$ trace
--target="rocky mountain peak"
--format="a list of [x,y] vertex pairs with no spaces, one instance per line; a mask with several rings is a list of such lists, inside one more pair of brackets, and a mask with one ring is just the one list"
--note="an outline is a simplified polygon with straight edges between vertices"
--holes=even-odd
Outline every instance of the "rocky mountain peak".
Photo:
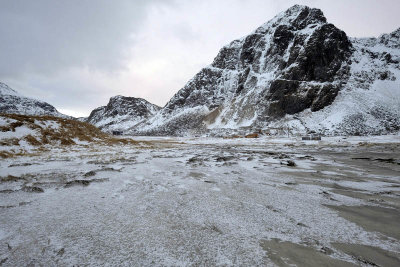
[[257,73],[264,73],[267,71],[274,71],[278,69],[283,71],[281,78],[291,80],[310,81],[314,80],[322,82],[327,81],[332,81],[340,68],[341,63],[350,57],[352,45],[350,41],[344,32],[338,29],[332,24],[328,24],[321,10],[299,5],[296,5],[281,13],[249,35],[241,39],[237,40],[222,48],[212,64],[213,67],[224,69],[233,69],[248,68]]
[[128,97],[120,95],[118,95],[110,97],[109,102],[115,102],[127,100],[127,101],[131,100],[140,99],[138,98],[132,97]]
[[[385,95],[397,95],[399,68],[400,29],[377,38],[349,39],[346,33],[329,23],[321,10],[300,5],[295,5],[271,19],[248,35],[233,41],[221,49],[210,65],[202,69],[180,90],[173,96],[163,109],[148,121],[132,131],[143,134],[178,135],[209,130],[252,128],[263,128],[273,125],[277,125],[291,116],[304,119],[293,119],[293,124],[316,128],[312,114],[325,118],[324,124],[331,130],[335,128],[342,132],[374,132],[374,127],[380,131],[396,129],[398,109],[396,104],[382,105],[386,100]],[[376,115],[371,115],[371,120],[379,126],[373,127],[357,118],[367,118],[366,114],[383,114],[392,121],[385,124]],[[364,109],[356,112],[354,108],[331,109],[332,104],[345,106],[352,101]],[[375,99],[371,96],[379,89],[382,97]],[[363,90],[367,90],[379,86],[367,94]],[[344,129],[354,121],[352,129]],[[358,101],[368,97],[368,101]],[[365,105],[369,100],[373,105]]]
[[[167,104],[162,111],[165,117],[171,118],[171,114],[184,114],[188,116],[189,109],[196,110],[196,120],[200,118],[198,109],[214,115],[206,115],[204,123],[210,127],[219,127],[223,125],[236,125],[247,126],[256,123],[262,123],[281,118],[287,114],[294,114],[309,108],[313,111],[319,110],[332,103],[341,88],[346,82],[349,76],[350,60],[353,49],[352,44],[345,33],[327,22],[321,10],[299,5],[296,5],[279,14],[247,36],[233,41],[221,49],[210,66],[204,68],[189,81]],[[180,117],[179,121],[188,121]],[[162,119],[157,118],[157,123]]]
[[105,106],[100,107],[93,110],[86,121],[97,126],[105,130],[122,130],[133,125],[150,117],[160,110],[161,108],[141,98],[129,97],[118,95],[110,98],[108,104]]
[[393,33],[385,34],[381,35],[378,39],[378,42],[386,46],[387,47],[399,49],[400,47],[400,28],[398,28],[398,29],[392,32]]
[[312,8],[307,6],[299,5],[295,5],[290,8],[274,17],[274,18],[261,26],[254,32],[257,33],[264,33],[271,30],[271,29],[276,27],[285,25],[291,30],[301,30],[305,28],[310,25],[323,24],[328,23],[323,13],[320,9]]
[[140,98],[122,96],[118,95],[110,98],[109,102],[107,105],[105,110],[113,116],[118,115],[127,115],[146,116],[150,114],[148,113],[153,113],[160,108],[150,103],[144,99]]

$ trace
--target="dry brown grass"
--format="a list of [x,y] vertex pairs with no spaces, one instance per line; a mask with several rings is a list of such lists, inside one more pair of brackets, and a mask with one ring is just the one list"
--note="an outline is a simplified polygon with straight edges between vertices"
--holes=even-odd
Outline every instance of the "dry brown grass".
[[1,177],[0,176],[0,181],[3,182],[13,182],[21,180],[24,180],[24,178],[18,177],[11,175],[7,175],[9,176]]
[[359,142],[358,145],[364,147],[370,147],[378,145],[378,143],[366,142]]
[[222,138],[224,139],[232,139],[243,138],[243,136],[235,135],[231,136],[226,136]]
[[9,152],[4,151],[0,151],[0,158],[5,159],[5,158],[9,158],[13,156],[13,154]]
[[6,126],[0,126],[0,131],[5,132],[10,131],[15,132],[15,128],[19,127],[23,125],[23,123],[19,121],[15,122],[13,122]]
[[137,145],[140,143],[132,139],[124,138],[125,139],[120,138],[116,138],[109,136],[109,137],[103,140],[102,143],[106,145]]
[[[6,126],[0,127],[0,131],[6,132],[7,131],[15,131],[15,128],[25,125],[31,129],[36,130],[40,133],[38,138],[31,135],[24,137],[25,141],[34,146],[51,145],[61,144],[63,146],[68,146],[77,144],[73,139],[93,143],[98,143],[106,145],[138,145],[139,143],[131,139],[123,138],[116,138],[101,131],[96,127],[88,123],[67,119],[50,116],[32,116],[13,114],[0,114],[3,117],[15,120],[15,121]],[[48,122],[53,121],[59,125],[58,129],[54,129],[47,127],[43,127],[36,122]],[[0,145],[19,145],[19,140],[16,138],[10,138],[5,141],[1,141]],[[7,157],[4,153],[2,157]]]
[[41,145],[41,141],[40,143],[36,138],[31,135],[27,135],[24,139],[26,141],[31,145],[35,146],[39,146]]
[[253,134],[248,134],[243,136],[239,135],[235,135],[231,136],[223,137],[225,139],[230,139],[245,138],[259,138],[259,134],[257,133],[251,133]]
[[251,134],[245,135],[245,138],[258,138],[259,136],[259,134],[258,133],[255,133]]
[[0,146],[11,146],[15,145],[15,146],[19,145],[19,139],[15,138],[10,138],[6,139],[0,141]]

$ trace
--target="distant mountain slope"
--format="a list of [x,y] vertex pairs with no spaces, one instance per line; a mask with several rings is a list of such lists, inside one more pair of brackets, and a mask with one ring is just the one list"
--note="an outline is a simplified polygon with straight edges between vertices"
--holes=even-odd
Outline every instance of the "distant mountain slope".
[[221,49],[212,64],[202,69],[181,89],[171,99],[153,118],[137,125],[131,131],[140,134],[173,135],[184,135],[189,132],[200,133],[206,130],[235,129],[246,127],[255,129],[288,126],[294,131],[316,131],[328,134],[380,134],[399,130],[399,104],[398,97],[400,88],[399,59],[399,30],[376,38],[364,39],[348,38],[346,34],[327,21],[321,10],[299,5],[295,5],[263,25],[249,35],[234,41]]
[[10,114],[33,115],[47,115],[66,118],[72,118],[57,111],[55,107],[43,101],[38,100],[30,98],[23,96],[5,84],[0,82],[0,113]]
[[133,127],[137,124],[149,118],[153,115],[161,108],[143,99],[131,97],[119,96],[115,96],[110,98],[109,103],[105,106],[100,107],[93,110],[89,116],[86,121],[96,126],[105,131],[118,130],[125,130],[129,128]]

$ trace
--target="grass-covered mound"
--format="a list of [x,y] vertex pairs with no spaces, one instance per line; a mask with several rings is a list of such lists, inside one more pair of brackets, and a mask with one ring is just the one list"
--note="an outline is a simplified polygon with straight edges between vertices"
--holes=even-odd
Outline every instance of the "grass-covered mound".
[[33,150],[44,149],[55,146],[83,145],[87,145],[94,142],[112,145],[115,144],[136,144],[138,143],[130,139],[125,139],[115,138],[101,131],[94,126],[85,122],[49,116],[33,116],[10,114],[0,114],[0,157],[5,158],[20,153]]

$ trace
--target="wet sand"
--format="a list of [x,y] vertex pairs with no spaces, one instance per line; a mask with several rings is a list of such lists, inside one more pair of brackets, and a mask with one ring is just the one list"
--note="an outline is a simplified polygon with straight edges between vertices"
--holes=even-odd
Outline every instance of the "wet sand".
[[148,141],[144,147],[78,147],[73,150],[56,150],[31,156],[11,158],[0,163],[0,266],[42,265],[46,266],[67,265],[113,265],[209,266],[399,266],[400,235],[400,147],[398,143],[383,144],[328,141],[309,143],[291,139],[277,141],[273,139],[255,140],[193,139],[175,139],[161,141]]
[[359,225],[368,231],[374,231],[379,232],[390,237],[397,238],[395,239],[400,240],[400,214],[399,210],[390,208],[385,208],[377,206],[336,206],[328,205],[326,206],[337,211],[338,211],[340,216]]
[[262,247],[267,253],[268,258],[272,260],[275,265],[282,266],[296,266],[313,267],[328,266],[341,266],[345,267],[350,266],[357,266],[357,265],[344,261],[333,258],[327,255],[323,252],[310,247],[297,244],[289,242],[284,242],[278,239],[273,239],[269,240],[265,240],[260,243]]
[[354,244],[332,243],[333,247],[351,256],[359,262],[367,265],[374,266],[400,266],[400,253],[391,252],[375,247],[368,246],[364,245]]

